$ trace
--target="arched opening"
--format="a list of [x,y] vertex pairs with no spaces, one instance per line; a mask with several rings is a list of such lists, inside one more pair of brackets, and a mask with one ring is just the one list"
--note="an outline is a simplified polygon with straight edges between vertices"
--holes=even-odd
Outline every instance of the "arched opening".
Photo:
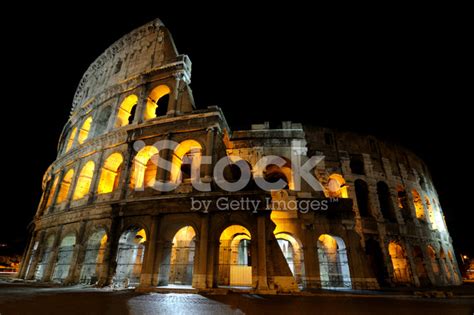
[[75,190],[73,196],[73,200],[77,200],[85,197],[89,192],[91,183],[92,183],[92,178],[94,174],[95,165],[93,161],[88,161],[83,167],[80,173],[79,172],[79,177],[77,181]]
[[291,271],[299,287],[303,287],[304,270],[304,266],[303,251],[301,245],[291,234],[287,233],[279,233],[275,235],[280,248]]
[[348,187],[342,175],[338,174],[331,174],[329,177],[327,187],[328,193],[328,197],[339,198],[348,198],[348,192],[347,187]]
[[456,263],[452,254],[451,251],[448,251],[448,255],[450,267],[450,270],[452,270],[453,279],[453,283],[455,284],[459,284],[460,280],[458,273],[456,271]]
[[318,254],[320,271],[321,287],[326,289],[339,288],[344,288],[348,289],[352,288],[350,272],[346,248],[342,238],[326,234],[322,234],[318,239]]
[[67,199],[69,191],[72,181],[74,173],[74,169],[70,169],[63,177],[60,188],[57,198],[56,203],[59,204],[63,202]]
[[68,141],[66,147],[65,153],[67,153],[73,146],[77,131],[77,129],[75,126],[70,133],[69,136]]
[[113,192],[118,186],[120,178],[123,162],[123,156],[119,153],[114,153],[110,155],[105,160],[101,171],[101,175],[98,186],[98,194],[104,194]]
[[428,197],[426,195],[425,198],[425,203],[428,211],[428,215],[429,221],[431,225],[431,228],[435,230],[438,229],[434,211],[430,201]]
[[294,188],[293,176],[291,166],[291,161],[285,158],[281,157],[287,162],[281,167],[275,164],[268,164],[263,172],[263,176],[264,180],[270,183],[277,183],[280,179],[287,184],[282,189],[289,189],[293,190]]
[[412,217],[410,211],[407,194],[406,190],[402,186],[398,185],[397,188],[397,194],[398,206],[404,219],[409,219]]
[[361,175],[365,175],[365,171],[364,164],[363,156],[359,154],[355,154],[357,155],[351,155],[350,158],[350,164],[351,172],[354,174]]
[[132,94],[132,95],[127,96],[122,102],[119,108],[115,125],[116,128],[122,127],[130,124],[133,123],[134,118],[138,101],[138,97],[136,95]]
[[398,283],[410,283],[410,278],[409,267],[405,251],[402,246],[392,241],[389,244],[389,253],[391,260],[393,268],[393,282]]
[[422,200],[420,195],[415,188],[412,190],[413,202],[415,207],[416,213],[416,217],[419,219],[424,219],[425,217],[424,212],[424,208]]
[[389,187],[388,186],[385,182],[381,181],[377,183],[377,192],[380,209],[382,214],[385,219],[391,222],[396,222],[396,216],[394,210],[392,201]]
[[413,249],[413,254],[415,262],[416,269],[417,275],[419,279],[421,285],[424,286],[430,285],[431,282],[430,282],[426,268],[424,260],[424,256],[422,252],[422,249],[418,246],[414,246]]
[[57,175],[55,175],[55,178],[51,187],[49,191],[48,198],[47,197],[46,207],[49,207],[52,203],[54,195],[56,191],[59,180],[59,176]]
[[445,252],[444,251],[442,247],[440,250],[440,266],[443,271],[444,269],[444,273],[447,281],[450,282],[451,280],[451,272],[449,268]]
[[138,227],[134,227],[129,229],[122,234],[119,240],[117,255],[117,260],[116,272],[113,280],[114,284],[126,287],[132,286],[133,287],[139,284],[145,248],[144,243],[147,240],[145,230]]
[[199,165],[201,160],[202,152],[202,147],[200,143],[194,140],[185,140],[180,143],[175,149],[173,153],[172,164],[172,168],[170,176],[170,180],[174,183],[191,181],[192,177],[192,164]]
[[131,187],[137,190],[141,190],[147,187],[153,187],[155,183],[156,179],[157,172],[158,150],[155,146],[145,146],[139,151],[135,157],[134,162],[134,166],[131,183]]
[[361,217],[369,217],[370,213],[369,204],[369,192],[367,183],[363,180],[357,179],[354,183],[355,190],[357,202],[359,213]]
[[53,248],[54,240],[55,239],[54,235],[50,235],[47,239],[43,246],[41,256],[38,263],[36,267],[34,278],[36,280],[40,281],[44,280],[45,272],[46,268],[50,265],[51,256]]
[[428,256],[430,259],[431,265],[433,272],[435,275],[439,275],[439,270],[440,272],[439,266],[434,248],[430,245],[428,245],[427,248]]
[[161,85],[154,88],[148,96],[144,115],[144,119],[147,120],[152,119],[158,117],[157,113],[158,115],[165,115],[168,107],[168,102],[163,104],[166,99],[160,100],[165,96],[171,93],[171,91],[169,87],[165,85]]
[[368,239],[365,243],[365,250],[367,257],[368,263],[376,278],[378,283],[380,287],[386,285],[386,280],[388,276],[385,266],[384,258],[379,242],[373,239]]
[[67,278],[69,274],[70,269],[73,255],[74,247],[76,243],[76,238],[74,234],[69,234],[63,238],[59,247],[57,255],[57,259],[55,265],[52,280],[58,282],[64,282]]
[[80,144],[84,143],[89,137],[90,130],[92,122],[92,117],[88,117],[83,123],[82,126],[79,131],[78,142]]
[[228,227],[222,232],[220,238],[218,276],[217,283],[221,286],[237,286],[248,287],[252,286],[252,268],[251,243],[251,234],[246,228],[240,225],[233,225]]
[[175,285],[192,285],[195,254],[195,238],[196,234],[194,229],[190,226],[186,226],[177,231],[173,238],[170,258],[168,266],[162,265],[160,272],[166,272],[169,270],[168,284]]
[[81,283],[94,284],[99,280],[99,278],[103,271],[104,265],[103,266],[104,255],[107,244],[107,236],[105,230],[101,230],[94,233],[90,236],[85,249],[85,256],[81,271],[80,280]]

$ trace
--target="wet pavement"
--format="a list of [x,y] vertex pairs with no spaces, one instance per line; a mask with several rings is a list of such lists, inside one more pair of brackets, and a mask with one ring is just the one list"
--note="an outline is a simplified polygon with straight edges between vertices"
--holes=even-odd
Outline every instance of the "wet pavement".
[[48,287],[24,283],[12,284],[0,284],[0,315],[19,314],[154,314],[255,314],[261,315],[268,314],[382,314],[386,315],[395,314],[441,314],[472,315],[474,311],[474,298],[467,296],[441,299],[423,298],[406,295],[397,296],[342,294],[333,293],[310,296],[295,296],[281,295],[266,296],[247,294],[208,295],[171,293],[167,294],[152,293],[144,294],[136,293],[130,290],[115,291],[108,289],[99,289],[76,286],[72,287]]

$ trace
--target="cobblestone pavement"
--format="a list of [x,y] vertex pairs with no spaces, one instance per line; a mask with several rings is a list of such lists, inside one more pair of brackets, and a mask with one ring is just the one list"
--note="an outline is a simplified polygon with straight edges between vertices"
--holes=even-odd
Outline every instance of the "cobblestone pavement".
[[393,297],[370,295],[372,296],[352,296],[335,294],[315,296],[265,296],[246,294],[213,295],[205,296],[194,294],[160,294],[156,293],[140,294],[130,291],[115,291],[104,289],[84,288],[79,286],[60,288],[21,284],[0,284],[0,315],[21,314],[163,314],[169,315],[180,314],[326,314],[334,315],[341,314],[380,314],[387,315],[394,314],[398,315],[405,314],[454,314],[458,315],[467,314],[472,315],[474,311],[474,299],[467,297],[462,298],[428,299],[405,296]]

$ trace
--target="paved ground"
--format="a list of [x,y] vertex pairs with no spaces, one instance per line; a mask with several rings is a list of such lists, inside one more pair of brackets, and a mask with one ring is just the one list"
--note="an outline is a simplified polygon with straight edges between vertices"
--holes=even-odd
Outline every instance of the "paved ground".
[[466,295],[443,299],[413,297],[407,294],[361,295],[353,294],[321,293],[314,296],[265,296],[244,294],[211,295],[205,296],[194,294],[160,294],[156,293],[140,294],[130,291],[115,291],[103,289],[86,288],[77,286],[62,288],[41,286],[30,284],[19,284],[0,283],[0,315],[19,314],[163,314],[169,315],[180,314],[256,314],[260,315],[269,314],[374,314],[395,315],[410,314],[439,314],[474,315],[474,295]]

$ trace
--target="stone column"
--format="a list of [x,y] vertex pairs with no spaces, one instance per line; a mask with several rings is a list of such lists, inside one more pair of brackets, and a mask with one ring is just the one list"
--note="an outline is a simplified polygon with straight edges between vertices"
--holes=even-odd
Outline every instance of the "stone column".
[[168,285],[169,281],[169,271],[172,246],[172,241],[158,241],[157,252],[157,260],[159,263],[159,267],[157,277],[157,286],[164,286]]
[[209,222],[209,218],[208,214],[204,214],[201,218],[199,249],[198,266],[197,270],[194,274],[194,282],[193,286],[197,288],[207,288],[206,278],[207,276],[208,242]]
[[65,280],[65,283],[74,283],[79,282],[80,278],[80,274],[82,269],[82,265],[85,257],[85,247],[83,244],[87,241],[84,239],[86,227],[86,223],[84,220],[81,224],[76,242],[70,264],[69,274]]
[[304,286],[306,288],[321,288],[320,270],[319,265],[319,260],[316,243],[315,242],[315,237],[312,230],[304,229],[304,235],[305,239],[302,247],[304,258],[304,264],[305,272],[303,280]]
[[59,194],[60,189],[62,182],[63,177],[65,174],[65,170],[61,170],[63,171],[58,172],[56,176],[58,176],[58,182],[54,192],[52,193],[54,194],[52,198],[51,202],[48,208],[44,210],[46,215],[47,214],[50,213],[54,208],[54,207],[56,204],[57,197]]
[[150,218],[151,222],[151,226],[149,238],[145,243],[145,247],[144,260],[140,280],[140,288],[147,288],[152,286],[156,283],[155,276],[156,253],[158,237],[158,219],[155,215]]
[[97,195],[97,191],[100,178],[102,174],[102,170],[101,169],[103,164],[104,158],[104,151],[102,151],[95,165],[94,173],[91,185],[90,186],[88,196],[88,204],[92,204],[95,200]]
[[[98,282],[99,286],[105,286],[111,284],[115,273],[117,263],[116,260],[117,253],[120,236],[120,218],[117,216],[113,216],[110,230],[107,241],[107,245],[104,252],[103,265],[102,273],[99,277],[99,281]],[[117,208],[113,210],[118,210]]]
[[174,115],[178,113],[179,109],[177,108],[179,95],[180,86],[182,77],[181,73],[174,73],[175,83],[170,95],[167,112],[167,115]]
[[131,180],[131,176],[130,174],[133,164],[135,153],[133,146],[133,142],[129,142],[127,150],[127,153],[124,158],[121,175],[120,182],[118,189],[120,189],[120,194],[119,199],[121,200],[125,199],[129,186]]
[[257,263],[258,268],[257,271],[257,290],[268,290],[267,272],[266,255],[266,230],[265,223],[266,217],[260,214],[257,218],[257,252],[258,250]]
[[410,270],[414,285],[418,287],[420,286],[420,282],[416,271],[417,270],[416,266],[416,262],[414,260],[412,247],[408,243],[404,242],[404,244],[401,244],[405,250],[406,259],[407,259],[409,264]]
[[139,124],[144,122],[144,115],[146,106],[148,99],[147,90],[146,86],[142,86],[140,91],[137,96],[138,96],[138,100],[133,123],[135,124]]
[[17,276],[17,277],[21,279],[25,279],[28,268],[30,264],[30,260],[32,259],[32,255],[34,251],[34,246],[36,239],[37,235],[37,231],[30,234],[29,242],[23,254],[22,259],[20,266],[19,272]]

